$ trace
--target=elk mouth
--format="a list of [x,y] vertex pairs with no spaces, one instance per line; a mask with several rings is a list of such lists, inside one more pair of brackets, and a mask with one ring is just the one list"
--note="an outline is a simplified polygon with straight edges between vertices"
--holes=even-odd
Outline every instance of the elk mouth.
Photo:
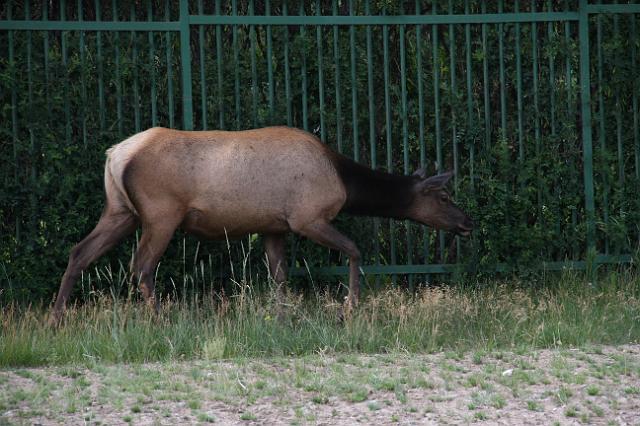
[[468,237],[470,236],[473,229],[472,227],[468,227],[463,225],[458,225],[458,227],[456,231],[457,234],[463,237]]

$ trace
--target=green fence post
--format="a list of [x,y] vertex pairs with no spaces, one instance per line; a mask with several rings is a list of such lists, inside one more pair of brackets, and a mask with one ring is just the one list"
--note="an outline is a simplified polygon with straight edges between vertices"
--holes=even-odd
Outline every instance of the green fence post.
[[[334,75],[335,83],[334,82],[335,89],[335,100],[336,122],[336,141],[338,152],[342,154],[342,118],[341,114],[342,110],[341,103],[341,97],[340,61],[339,26],[335,25],[333,27],[333,42],[334,64],[335,71]],[[337,0],[332,1],[332,11],[334,17],[338,14],[338,4]],[[288,94],[286,99],[289,99]],[[285,6],[286,2],[282,5]]]
[[[9,75],[11,83],[11,116],[12,140],[14,168],[14,179],[17,186],[19,183],[18,150],[19,139],[18,138],[18,111],[17,102],[18,100],[16,78],[16,63],[14,47],[14,31],[8,31],[8,53]],[[20,241],[20,219],[19,215],[16,215],[15,222],[15,237],[16,241]],[[12,20],[12,12],[13,2],[9,2],[7,8],[7,19]]]
[[[173,32],[168,30],[165,32],[166,48],[167,80],[168,105],[169,127],[174,129],[174,119],[175,115],[174,100],[173,77],[173,69],[172,40]],[[165,0],[165,21],[171,21],[171,4],[170,0]]]
[[[201,118],[202,122],[200,126],[201,130],[208,130],[207,107],[206,72],[205,74],[206,63],[205,48],[204,50],[205,42],[204,26],[199,24],[198,31],[199,58],[200,76],[200,84]],[[202,0],[198,0],[198,15],[204,15],[204,6]]]
[[[306,48],[307,41],[306,40],[306,33],[305,26],[301,24],[299,31],[301,41],[302,40],[300,60],[301,64],[301,82],[302,104],[302,118],[303,128],[305,131],[309,131],[308,118],[308,99],[307,95],[308,85],[307,81]],[[304,16],[305,12],[304,8],[305,2],[300,0],[299,16]]]
[[[585,200],[585,205],[587,225],[587,256],[592,256],[595,252],[595,217],[594,198],[593,165],[592,139],[591,118],[590,68],[589,47],[589,17],[587,9],[588,4],[587,0],[580,0],[579,5],[579,34],[580,56],[580,79],[581,101],[581,117],[583,152],[583,165]],[[587,271],[590,277],[593,271]]]
[[[256,52],[256,32],[255,25],[249,25],[249,38],[251,62],[251,85],[252,107],[252,121],[254,129],[258,127],[258,88],[257,75]],[[248,6],[248,16],[254,16],[254,1],[250,0]]]
[[[216,25],[216,52],[217,74],[218,91],[217,92],[219,112],[219,129],[221,130],[225,128],[224,115],[224,99],[223,70],[222,47],[222,25]],[[216,0],[215,5],[215,15],[221,15],[220,6],[221,0]]]
[[[266,29],[267,45],[267,63],[268,85],[269,118],[269,125],[273,125],[275,118],[275,102],[274,85],[273,60],[272,35],[272,27],[268,25]],[[270,9],[270,0],[265,0],[265,15],[268,16],[271,14]]]
[[[241,125],[240,118],[241,105],[240,94],[239,56],[238,39],[238,25],[232,25],[232,45],[234,64],[234,89],[235,111],[235,120],[236,130],[240,130]],[[233,16],[237,16],[237,4],[236,0],[232,0],[231,10]],[[288,95],[286,99],[291,99]]]
[[[151,121],[152,127],[156,127],[158,122],[157,116],[158,114],[157,101],[156,78],[155,52],[154,35],[153,31],[148,31],[149,60],[151,77],[150,85],[151,87],[150,91],[151,99]],[[147,0],[147,18],[148,22],[152,22],[153,20],[152,0]]]
[[180,40],[181,62],[182,86],[183,118],[183,128],[186,130],[193,130],[193,116],[192,93],[191,59],[190,44],[189,4],[187,0],[180,0]]

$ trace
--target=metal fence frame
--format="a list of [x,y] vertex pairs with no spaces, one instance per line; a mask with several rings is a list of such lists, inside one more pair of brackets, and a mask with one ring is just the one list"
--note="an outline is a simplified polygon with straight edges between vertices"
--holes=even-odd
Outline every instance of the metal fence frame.
[[[632,261],[632,255],[610,255],[596,254],[592,121],[591,114],[589,16],[595,14],[640,14],[640,4],[589,4],[589,0],[579,0],[577,11],[548,12],[484,13],[480,14],[382,15],[359,16],[355,15],[293,15],[283,16],[225,15],[191,14],[189,10],[189,0],[180,0],[179,21],[153,21],[86,21],[47,20],[46,16],[41,20],[17,20],[8,15],[8,20],[0,20],[0,30],[10,32],[9,63],[13,58],[12,31],[130,31],[141,32],[158,31],[178,33],[180,38],[180,61],[183,128],[192,131],[194,121],[190,35],[193,26],[208,25],[244,25],[281,26],[289,25],[338,26],[403,25],[492,24],[545,22],[578,22],[580,108],[582,132],[583,177],[586,219],[587,260],[575,261],[542,262],[541,269],[558,270],[565,268],[590,269],[596,264],[609,263],[624,263]],[[412,265],[366,265],[361,268],[365,274],[410,274],[449,273],[460,269],[462,265],[450,264],[416,264]],[[318,273],[332,275],[344,275],[348,270],[346,266],[314,268]],[[505,272],[511,269],[507,264],[497,264],[497,272]],[[305,274],[306,270],[294,267],[293,274]]]

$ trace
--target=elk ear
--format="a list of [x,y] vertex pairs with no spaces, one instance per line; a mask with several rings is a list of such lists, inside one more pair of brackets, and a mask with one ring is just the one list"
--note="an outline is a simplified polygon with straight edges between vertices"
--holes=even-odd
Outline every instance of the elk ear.
[[431,190],[435,190],[444,188],[454,174],[450,171],[445,173],[430,177],[423,180],[420,184],[420,189],[423,191]]
[[412,176],[419,178],[421,180],[425,180],[427,177],[427,172],[426,167],[421,167],[421,168],[415,171]]

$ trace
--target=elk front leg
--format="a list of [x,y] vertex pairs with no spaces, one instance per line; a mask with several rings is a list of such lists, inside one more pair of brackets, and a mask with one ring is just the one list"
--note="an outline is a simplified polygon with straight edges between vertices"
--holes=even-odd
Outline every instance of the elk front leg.
[[169,243],[180,221],[180,216],[170,218],[164,217],[163,221],[143,222],[143,229],[141,238],[132,263],[132,272],[137,281],[141,293],[146,303],[151,307],[158,309],[154,292],[155,286],[155,270],[161,257]]
[[264,236],[264,244],[271,277],[274,281],[276,286],[276,301],[278,305],[278,315],[281,315],[282,305],[284,301],[283,287],[287,278],[287,267],[285,255],[285,238],[286,234],[268,234]]
[[287,275],[287,266],[285,256],[285,234],[269,234],[264,236],[265,251],[268,259],[269,269],[272,278],[277,284],[282,284],[286,281]]
[[361,256],[360,252],[354,242],[342,234],[330,224],[323,221],[319,221],[306,225],[298,231],[302,235],[326,247],[341,251],[349,257],[349,293],[347,303],[348,310],[356,307],[359,299],[360,285],[359,281],[360,277],[360,271],[359,271]]

